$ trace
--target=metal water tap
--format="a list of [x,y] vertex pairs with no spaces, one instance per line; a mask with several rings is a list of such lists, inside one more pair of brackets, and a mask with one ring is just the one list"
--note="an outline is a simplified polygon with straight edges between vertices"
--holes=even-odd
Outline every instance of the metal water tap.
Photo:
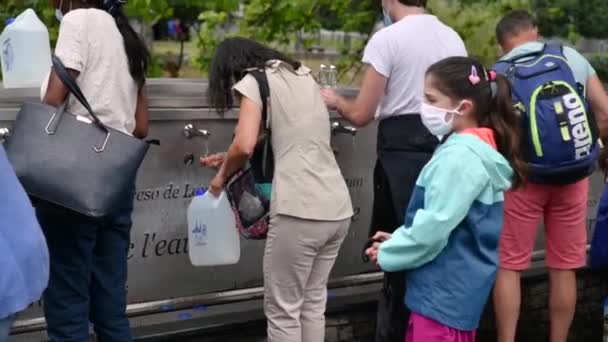
[[345,126],[340,123],[341,122],[335,121],[331,123],[331,130],[333,135],[340,133],[341,134],[349,134],[353,136],[357,136],[357,128],[350,126]]
[[11,133],[9,128],[0,128],[0,143],[4,141],[5,139],[9,137]]
[[210,137],[211,133],[207,130],[201,129],[196,128],[196,126],[192,124],[187,124],[184,128],[183,132],[184,136],[188,139],[191,139],[195,137],[201,137],[206,138]]
[[[207,155],[209,150],[209,139],[211,132],[207,130],[198,128],[192,124],[187,124],[183,130],[183,134],[186,139],[192,139],[196,137],[201,137],[204,139],[205,147],[205,155]],[[194,164],[196,158],[193,153],[188,152],[184,155],[184,159],[183,161],[185,165],[190,165]]]

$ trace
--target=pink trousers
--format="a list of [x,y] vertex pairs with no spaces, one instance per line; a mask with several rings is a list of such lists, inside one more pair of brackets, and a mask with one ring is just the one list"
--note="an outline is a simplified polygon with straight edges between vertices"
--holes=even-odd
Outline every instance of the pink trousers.
[[412,312],[410,318],[405,342],[475,342],[476,331],[462,331],[451,328],[435,321],[420,315]]

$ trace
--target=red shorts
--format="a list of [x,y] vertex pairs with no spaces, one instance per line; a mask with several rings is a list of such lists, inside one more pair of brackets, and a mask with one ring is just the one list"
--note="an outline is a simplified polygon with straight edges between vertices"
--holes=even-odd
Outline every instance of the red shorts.
[[500,243],[500,268],[517,271],[529,269],[539,226],[543,219],[545,227],[545,236],[546,264],[548,268],[563,270],[571,270],[585,267],[586,261],[587,229],[586,224],[589,180],[586,179],[573,184],[561,186],[541,185],[529,183],[519,189],[505,194],[504,213],[504,223]]

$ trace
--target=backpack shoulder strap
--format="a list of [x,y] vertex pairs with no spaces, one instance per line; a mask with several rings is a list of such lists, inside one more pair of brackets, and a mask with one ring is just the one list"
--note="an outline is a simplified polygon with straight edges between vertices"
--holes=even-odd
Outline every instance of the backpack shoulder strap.
[[492,67],[491,70],[493,70],[500,74],[505,75],[506,75],[507,71],[512,64],[507,61],[502,60],[498,60]]
[[559,44],[545,44],[543,51],[543,55],[551,55],[563,57],[565,58],[563,45]]
[[541,49],[537,51],[526,52],[518,55],[516,55],[506,60],[504,61],[512,64],[516,64],[524,62],[531,62],[541,57],[546,54],[547,54],[547,44],[544,44],[542,49]]
[[541,50],[523,53],[504,60],[499,60],[493,67],[494,70],[501,74],[505,74],[508,69],[512,66],[517,67],[518,64],[523,63],[532,63],[542,57],[547,55],[561,57],[565,59],[564,50],[563,45],[559,44],[544,44]]
[[268,115],[268,102],[270,98],[270,92],[268,79],[266,73],[265,69],[256,69],[250,70],[249,72],[256,80],[258,84],[260,94],[262,102],[262,117],[263,127],[268,130],[270,129],[267,123]]

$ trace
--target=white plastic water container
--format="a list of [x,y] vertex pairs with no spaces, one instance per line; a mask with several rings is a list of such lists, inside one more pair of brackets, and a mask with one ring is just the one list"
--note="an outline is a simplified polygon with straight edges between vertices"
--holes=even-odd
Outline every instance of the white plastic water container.
[[226,194],[224,191],[218,198],[211,194],[199,188],[188,209],[188,230],[189,255],[191,263],[195,266],[208,266],[229,265],[238,263],[240,256],[240,241],[236,226],[235,218]]
[[10,24],[6,27],[0,36],[0,56],[2,68],[2,80],[4,88],[39,88],[51,69],[51,50],[48,30],[32,9],[28,9],[21,14]]

